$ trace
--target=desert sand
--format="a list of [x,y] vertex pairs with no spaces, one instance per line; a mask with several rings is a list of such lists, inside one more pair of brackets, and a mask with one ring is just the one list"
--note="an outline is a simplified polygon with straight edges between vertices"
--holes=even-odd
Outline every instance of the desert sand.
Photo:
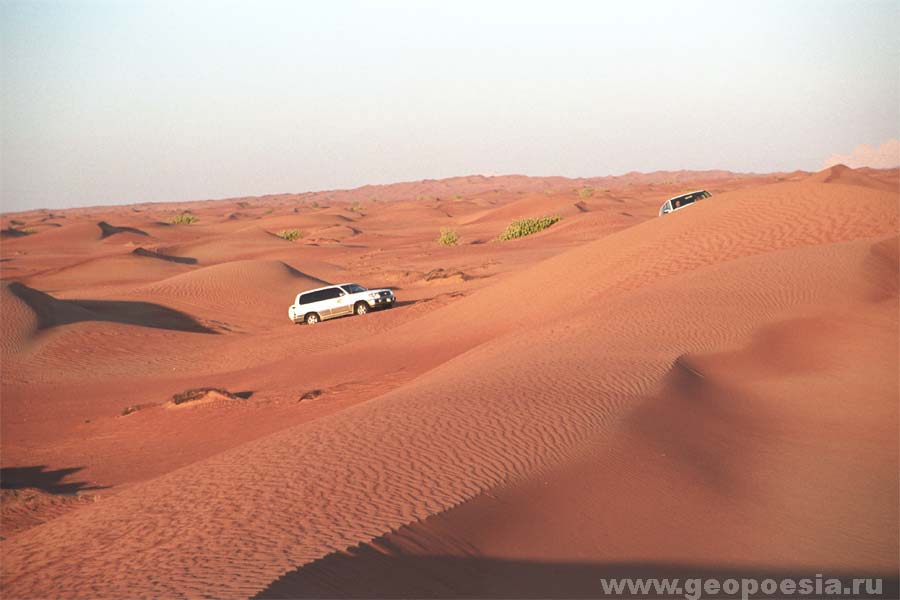
[[[599,577],[798,573],[866,574],[896,579],[900,564],[898,432],[898,170],[852,169],[839,165],[818,173],[661,172],[589,179],[472,176],[334,191],[206,201],[34,211],[2,215],[2,333],[2,594],[6,598],[239,597],[596,597]],[[350,282],[395,289],[397,308],[308,326],[291,324],[286,311],[296,293],[322,284]],[[541,233],[503,243],[496,238],[515,218],[562,216]],[[702,188],[714,197],[660,219],[656,212],[667,197]],[[460,234],[456,247],[437,244],[442,226]],[[185,211],[198,219],[190,225],[170,222]],[[303,232],[295,242],[276,235],[292,228]],[[205,387],[182,403],[172,396]]]

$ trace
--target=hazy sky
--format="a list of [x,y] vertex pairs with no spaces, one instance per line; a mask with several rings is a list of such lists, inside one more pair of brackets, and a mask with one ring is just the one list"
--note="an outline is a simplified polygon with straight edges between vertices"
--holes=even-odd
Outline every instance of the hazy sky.
[[1,2],[0,15],[2,46],[2,210],[149,201],[171,201],[326,189],[476,173],[593,176],[639,170],[720,168],[743,171],[816,170],[829,155],[898,137],[900,2],[889,1],[653,2],[347,2],[312,0],[308,2]]

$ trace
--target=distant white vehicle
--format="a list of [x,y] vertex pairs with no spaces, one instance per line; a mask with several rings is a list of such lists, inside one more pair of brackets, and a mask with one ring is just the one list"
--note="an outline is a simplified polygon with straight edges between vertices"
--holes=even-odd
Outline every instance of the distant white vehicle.
[[660,207],[659,216],[661,216],[679,210],[700,200],[711,197],[711,194],[704,190],[699,190],[681,195],[668,200]]
[[363,315],[376,308],[393,307],[397,301],[391,289],[370,290],[355,283],[347,283],[320,288],[303,292],[296,296],[294,304],[289,307],[289,318],[295,323],[302,323],[313,324],[332,318],[352,314]]

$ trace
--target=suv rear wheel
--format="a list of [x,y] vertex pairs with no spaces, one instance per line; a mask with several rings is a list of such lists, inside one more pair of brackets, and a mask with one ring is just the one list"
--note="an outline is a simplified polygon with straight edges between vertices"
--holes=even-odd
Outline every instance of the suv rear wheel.
[[310,313],[305,316],[305,321],[308,325],[312,325],[317,323],[321,320],[320,319],[319,315],[316,313]]

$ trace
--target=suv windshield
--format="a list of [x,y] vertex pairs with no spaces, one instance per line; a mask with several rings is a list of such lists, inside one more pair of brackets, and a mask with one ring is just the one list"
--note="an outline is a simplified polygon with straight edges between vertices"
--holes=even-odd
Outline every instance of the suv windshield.
[[354,283],[353,284],[349,284],[341,286],[349,293],[352,294],[363,292],[368,290],[364,287]]

